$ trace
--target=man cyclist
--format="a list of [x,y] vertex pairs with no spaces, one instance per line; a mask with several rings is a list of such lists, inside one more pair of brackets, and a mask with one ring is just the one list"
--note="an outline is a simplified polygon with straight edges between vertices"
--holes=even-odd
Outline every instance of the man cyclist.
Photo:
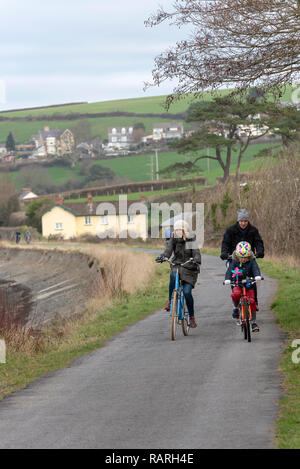
[[249,214],[246,209],[242,209],[238,211],[238,219],[236,223],[228,228],[224,234],[222,243],[221,252],[220,256],[222,260],[227,260],[229,256],[231,256],[239,242],[244,241],[248,242],[251,246],[256,258],[264,258],[264,244],[262,239],[259,233],[258,229],[249,222]]
[[[238,243],[243,241],[247,242],[251,245],[252,251],[256,258],[264,258],[264,244],[262,239],[259,233],[258,229],[249,222],[249,212],[245,209],[240,209],[238,212],[238,219],[236,223],[228,228],[225,233],[223,237],[221,249],[221,253],[220,258],[223,260],[227,260],[233,253]],[[257,292],[256,283],[254,286],[255,298],[256,303],[258,306]]]

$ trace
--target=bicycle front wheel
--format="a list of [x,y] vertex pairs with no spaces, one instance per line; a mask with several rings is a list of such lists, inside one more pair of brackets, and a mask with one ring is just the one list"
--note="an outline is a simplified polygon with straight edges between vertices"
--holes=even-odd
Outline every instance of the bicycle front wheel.
[[175,290],[173,294],[172,308],[171,315],[171,339],[174,340],[175,340],[176,336],[177,320],[178,304],[178,294],[176,290]]
[[189,334],[190,327],[189,316],[185,300],[184,299],[183,308],[183,318],[181,322],[182,327],[182,331],[185,337],[186,336]]

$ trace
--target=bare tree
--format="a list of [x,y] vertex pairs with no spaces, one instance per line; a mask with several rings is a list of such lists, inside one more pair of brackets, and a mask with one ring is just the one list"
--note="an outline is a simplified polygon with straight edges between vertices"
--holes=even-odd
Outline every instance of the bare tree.
[[168,108],[174,99],[186,93],[195,93],[199,96],[206,89],[217,89],[226,85],[241,91],[251,86],[259,86],[271,88],[278,91],[280,86],[290,83],[299,76],[300,68],[300,0],[176,0],[173,5],[173,11],[167,12],[161,8],[144,23],[148,26],[155,26],[166,21],[178,27],[192,26],[189,36],[155,58],[155,67],[152,72],[154,85],[160,85],[164,80],[174,79],[179,82],[167,100]]

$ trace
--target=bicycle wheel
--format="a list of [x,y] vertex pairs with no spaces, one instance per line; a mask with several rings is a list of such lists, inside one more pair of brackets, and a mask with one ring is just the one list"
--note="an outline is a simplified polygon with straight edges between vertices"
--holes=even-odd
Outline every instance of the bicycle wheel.
[[171,320],[171,339],[174,340],[175,340],[176,336],[177,320],[178,302],[178,294],[176,290],[174,290],[173,297],[172,305]]
[[183,308],[183,318],[181,322],[182,327],[182,331],[184,335],[185,336],[187,336],[189,334],[190,326],[189,320],[189,316],[185,300],[184,299]]
[[247,337],[248,342],[251,342],[251,331],[250,320],[249,309],[248,305],[245,305],[245,317],[246,321]]

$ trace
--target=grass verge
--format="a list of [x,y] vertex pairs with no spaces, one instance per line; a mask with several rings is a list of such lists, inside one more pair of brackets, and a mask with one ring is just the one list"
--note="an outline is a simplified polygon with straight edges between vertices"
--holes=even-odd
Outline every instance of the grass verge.
[[122,331],[126,327],[145,317],[155,311],[161,308],[167,297],[169,273],[169,266],[155,266],[155,274],[150,283],[131,295],[125,294],[109,306],[99,311],[92,308],[82,316],[61,323],[53,324],[47,329],[43,331],[44,345],[38,352],[26,354],[9,350],[6,364],[0,364],[0,399],[13,392],[25,387],[34,380],[52,371],[66,367],[74,359],[101,347],[109,338]]
[[[278,289],[271,307],[275,315],[276,322],[283,331],[287,333],[287,342],[281,361],[280,370],[284,377],[284,396],[280,403],[280,414],[276,426],[276,446],[280,449],[300,449],[300,363],[293,363],[292,357],[293,353],[300,362],[300,351],[292,347],[294,340],[300,340],[300,270],[295,260],[286,258],[282,259],[265,258],[258,261],[261,268],[267,275],[278,280]],[[215,249],[203,249],[203,253],[214,255],[219,255],[219,250]],[[300,348],[300,342],[296,347]]]

